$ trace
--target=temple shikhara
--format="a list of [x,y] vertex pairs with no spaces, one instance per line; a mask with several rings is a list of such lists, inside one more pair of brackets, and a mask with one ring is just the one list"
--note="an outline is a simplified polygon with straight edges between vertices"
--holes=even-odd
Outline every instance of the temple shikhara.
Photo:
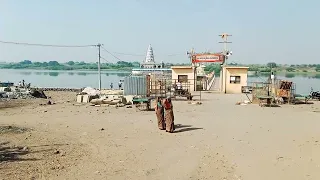
[[140,68],[147,69],[151,69],[164,68],[164,63],[162,62],[159,64],[156,63],[154,57],[153,49],[150,44],[148,47],[146,54],[145,60],[140,64]]

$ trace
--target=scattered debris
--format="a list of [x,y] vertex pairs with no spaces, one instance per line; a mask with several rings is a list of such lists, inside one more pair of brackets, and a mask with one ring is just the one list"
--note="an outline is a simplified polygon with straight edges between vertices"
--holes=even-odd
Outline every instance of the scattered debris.
[[3,133],[23,133],[29,130],[30,129],[14,126],[10,126],[10,125],[8,126],[0,126],[0,134]]
[[47,97],[42,90],[40,90],[32,89],[30,92],[30,93],[33,97],[40,98],[45,98],[46,100]]
[[236,105],[247,105],[252,103],[248,100],[244,100],[243,102],[240,101],[235,104]]
[[28,147],[26,146],[21,149],[24,151],[28,151]]
[[194,102],[188,101],[188,104],[197,105],[201,105],[203,103],[201,102]]

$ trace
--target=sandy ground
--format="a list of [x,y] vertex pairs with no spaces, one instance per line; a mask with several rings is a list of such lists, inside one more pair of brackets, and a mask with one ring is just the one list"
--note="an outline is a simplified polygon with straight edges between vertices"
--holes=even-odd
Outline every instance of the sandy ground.
[[[138,111],[134,108],[96,107],[85,105],[78,105],[74,102],[75,94],[63,92],[52,92],[48,93],[56,104],[52,105],[39,105],[43,100],[33,100],[21,103],[13,101],[11,105],[6,108],[0,108],[0,128],[8,130],[0,132],[0,179],[70,179],[153,180],[183,180],[187,179],[232,180],[272,180],[276,179],[287,180],[320,180],[320,103],[308,105],[286,105],[276,108],[263,108],[256,105],[239,106],[234,104],[238,101],[247,99],[244,95],[226,95],[207,93],[202,94],[202,105],[189,104],[185,101],[174,101],[176,132],[172,134],[157,130],[155,113],[151,111],[147,112]],[[29,129],[24,132],[15,130],[15,126]],[[20,105],[14,108],[14,102]]]

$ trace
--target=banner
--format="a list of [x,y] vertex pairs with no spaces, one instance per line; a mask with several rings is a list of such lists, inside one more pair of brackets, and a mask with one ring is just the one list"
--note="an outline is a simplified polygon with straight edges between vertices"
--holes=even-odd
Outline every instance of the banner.
[[225,59],[225,56],[222,54],[194,54],[192,57],[192,63],[207,62],[219,62],[223,63]]

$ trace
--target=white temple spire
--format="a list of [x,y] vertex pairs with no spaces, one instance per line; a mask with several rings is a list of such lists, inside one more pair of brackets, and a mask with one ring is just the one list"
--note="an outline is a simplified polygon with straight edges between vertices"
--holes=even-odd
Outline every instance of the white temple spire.
[[153,50],[151,46],[151,44],[150,44],[147,50],[145,61],[145,63],[155,63],[154,58]]

